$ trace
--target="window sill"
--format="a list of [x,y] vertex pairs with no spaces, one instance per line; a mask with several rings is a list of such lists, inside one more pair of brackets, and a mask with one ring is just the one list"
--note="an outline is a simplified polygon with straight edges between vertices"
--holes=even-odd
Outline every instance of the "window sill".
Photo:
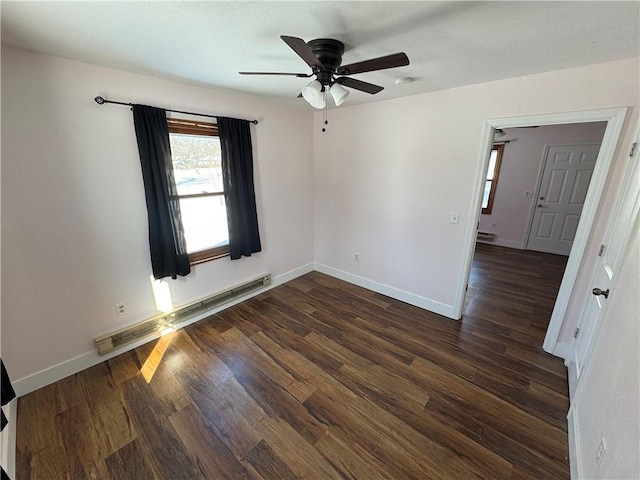
[[198,252],[193,254],[189,254],[189,265],[193,266],[219,259],[230,256],[228,249],[226,251],[218,252]]

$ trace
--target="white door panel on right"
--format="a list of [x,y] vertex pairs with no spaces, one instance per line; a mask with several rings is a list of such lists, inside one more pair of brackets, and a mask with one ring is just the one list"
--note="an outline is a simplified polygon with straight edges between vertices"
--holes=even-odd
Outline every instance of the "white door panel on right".
[[[611,289],[615,287],[615,280],[624,260],[623,254],[629,242],[633,237],[638,228],[638,214],[640,206],[640,156],[637,151],[631,161],[631,165],[629,178],[623,178],[623,183],[613,213],[606,230],[600,253],[596,261],[592,282],[591,289],[598,289],[588,298],[575,334],[576,338],[573,345],[577,374],[579,380],[593,347],[596,339],[597,328],[607,305],[611,301],[608,297],[612,293]],[[636,141],[640,143],[640,132]],[[606,296],[599,292],[607,292]]]
[[527,243],[527,249],[556,254],[569,255],[573,243],[600,147],[600,143],[596,144],[576,144],[558,145],[549,147],[546,157],[535,210]]

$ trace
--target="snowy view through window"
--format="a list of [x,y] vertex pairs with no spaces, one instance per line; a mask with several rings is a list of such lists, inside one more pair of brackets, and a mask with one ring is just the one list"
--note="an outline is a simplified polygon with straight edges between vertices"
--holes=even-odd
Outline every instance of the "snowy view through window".
[[183,225],[185,232],[188,254],[228,244],[228,237],[227,216],[223,191],[221,164],[221,151],[218,137],[170,134],[173,167],[178,194],[181,198],[180,203]]

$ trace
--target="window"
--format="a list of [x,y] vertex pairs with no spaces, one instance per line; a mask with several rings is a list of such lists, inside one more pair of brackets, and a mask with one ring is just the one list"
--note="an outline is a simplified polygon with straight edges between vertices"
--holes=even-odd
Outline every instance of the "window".
[[217,125],[212,123],[167,118],[175,180],[180,201],[180,206],[189,260],[192,265],[229,255],[229,238],[221,163],[221,151]]
[[489,166],[487,175],[482,203],[482,214],[491,214],[494,200],[504,147],[504,143],[499,145],[494,145],[491,151],[489,159]]

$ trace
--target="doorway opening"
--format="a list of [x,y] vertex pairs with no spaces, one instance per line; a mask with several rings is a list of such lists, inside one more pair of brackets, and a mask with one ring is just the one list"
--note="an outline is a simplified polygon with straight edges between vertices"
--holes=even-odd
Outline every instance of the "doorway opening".
[[[496,245],[509,248],[524,249],[532,245],[531,250],[539,249],[539,244],[530,241],[532,234],[540,239],[556,239],[556,244],[570,240],[569,253],[554,303],[543,345],[544,350],[564,358],[565,352],[558,345],[558,338],[586,248],[588,240],[626,114],[626,108],[506,118],[486,121],[478,165],[471,211],[478,215],[470,215],[465,242],[466,261],[459,282],[455,306],[458,319],[462,316],[465,306],[465,298],[478,238],[478,232],[482,233],[481,205],[486,203],[486,196],[490,157],[495,141],[509,141],[508,146],[515,147],[519,141],[524,146],[524,130],[537,131],[555,125],[571,128],[587,129],[592,127],[585,125],[568,126],[572,124],[593,124],[604,121],[605,127],[592,173],[579,173],[579,169],[575,171],[555,172],[551,169],[544,178],[544,166],[551,157],[551,163],[560,164],[562,159],[570,156],[565,149],[566,145],[553,149],[559,143],[573,143],[575,147],[587,146],[591,148],[577,153],[585,160],[592,155],[597,140],[589,140],[560,142],[548,140],[543,154],[538,150],[537,181],[534,188],[517,185],[518,194],[530,202],[529,214],[518,217],[522,237],[520,241],[512,240],[516,244],[508,244],[509,237],[503,233],[501,246],[499,241],[498,222],[490,219],[485,220],[495,231],[491,240]],[[572,188],[564,194],[570,200],[567,205],[554,205],[557,211],[545,210],[549,191],[554,199],[559,200],[560,188],[569,176],[579,177]],[[571,202],[582,195],[583,199],[578,219],[574,212],[563,208],[573,206]],[[517,132],[513,140],[502,134]],[[503,169],[496,190],[505,177]],[[536,217],[536,209],[544,213]],[[500,168],[504,169],[505,161],[504,157]],[[559,251],[545,255],[560,255]],[[514,225],[507,221],[507,226]],[[541,202],[539,197],[545,197]]]

